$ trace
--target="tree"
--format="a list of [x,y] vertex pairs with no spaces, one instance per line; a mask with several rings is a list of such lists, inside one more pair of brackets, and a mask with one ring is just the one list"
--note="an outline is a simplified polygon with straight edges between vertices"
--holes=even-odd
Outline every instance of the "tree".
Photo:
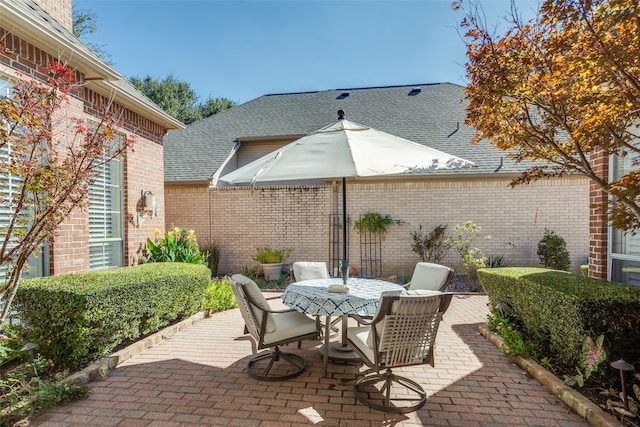
[[95,13],[88,9],[79,9],[75,4],[72,6],[73,12],[73,19],[72,23],[73,33],[76,37],[82,41],[107,63],[112,66],[114,65],[113,59],[110,53],[105,50],[105,45],[98,45],[88,40],[88,37],[98,31],[97,21],[97,17]]
[[231,108],[236,105],[234,101],[227,99],[229,98],[219,97],[214,98],[208,97],[204,104],[200,104],[199,109],[200,109],[202,118],[205,118],[223,111]]
[[168,114],[186,124],[192,123],[200,118],[198,114],[197,103],[197,96],[188,83],[176,79],[173,74],[170,74],[162,80],[157,81],[148,75],[143,79],[136,77],[131,77],[130,80],[133,85],[158,105],[163,110]]
[[236,103],[226,98],[213,98],[209,97],[204,104],[198,104],[198,97],[189,84],[189,83],[176,79],[171,73],[161,80],[156,80],[148,75],[143,79],[136,77],[132,77],[129,79],[134,86],[153,101],[168,114],[185,124],[189,124],[230,108]]
[[45,83],[26,79],[21,75],[15,80],[12,97],[0,98],[0,153],[3,157],[0,167],[0,208],[10,212],[8,223],[0,223],[0,266],[6,267],[5,279],[0,284],[0,325],[4,322],[18,287],[22,271],[26,266],[28,257],[38,249],[46,239],[54,237],[61,224],[77,208],[85,208],[88,203],[86,192],[87,187],[97,175],[98,169],[110,160],[123,154],[134,143],[132,139],[125,137],[121,145],[115,147],[114,125],[118,124],[110,108],[110,103],[104,107],[103,117],[96,117],[96,126],[88,126],[83,119],[65,116],[71,93],[78,94],[81,89],[75,78],[75,71],[62,63],[56,62],[45,68],[49,80]]
[[[640,118],[640,8],[637,0],[545,0],[541,5],[536,19],[524,22],[518,17],[514,2],[506,31],[501,37],[491,34],[482,20],[482,12],[477,3],[466,9],[462,25],[465,32],[468,59],[466,72],[469,83],[465,91],[469,101],[466,123],[476,129],[474,144],[486,138],[518,162],[529,160],[535,163],[512,182],[512,186],[550,177],[558,177],[577,173],[587,177],[612,198],[609,207],[609,219],[614,226],[622,230],[640,229],[640,172],[637,161],[631,161],[632,167],[619,179],[610,181],[600,173],[590,154],[632,156],[640,154],[639,134]],[[454,2],[454,9],[462,9],[462,2]]]

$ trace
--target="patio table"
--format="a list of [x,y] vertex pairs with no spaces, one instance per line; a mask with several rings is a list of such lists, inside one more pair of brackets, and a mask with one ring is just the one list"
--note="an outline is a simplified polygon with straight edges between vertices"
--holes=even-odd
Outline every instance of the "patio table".
[[[325,324],[323,354],[323,376],[326,376],[328,359],[345,362],[359,360],[346,344],[346,328],[349,314],[357,314],[363,316],[371,316],[375,314],[381,294],[385,291],[403,291],[403,287],[397,284],[381,280],[358,278],[348,278],[347,283],[349,291],[344,293],[332,292],[327,291],[330,285],[342,285],[344,281],[340,278],[329,278],[327,279],[315,279],[296,282],[288,285],[281,297],[285,305],[307,314],[326,317]],[[342,316],[342,337],[340,342],[330,345],[329,331],[330,333],[331,316]]]

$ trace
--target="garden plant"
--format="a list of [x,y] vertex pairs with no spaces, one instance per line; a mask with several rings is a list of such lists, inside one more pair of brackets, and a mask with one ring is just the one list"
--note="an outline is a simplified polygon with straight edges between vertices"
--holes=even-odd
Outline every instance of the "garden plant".
[[545,228],[544,234],[538,245],[537,254],[542,265],[546,268],[569,271],[571,265],[570,256],[564,239],[553,231]]
[[173,230],[168,231],[164,237],[160,238],[160,231],[156,229],[154,233],[154,239],[148,238],[146,242],[146,247],[147,251],[141,259],[141,263],[152,262],[179,262],[204,265],[207,266],[207,260],[208,254],[201,253],[194,230],[190,230],[186,228],[175,227]]
[[420,224],[418,231],[411,232],[412,240],[413,240],[412,251],[417,254],[422,262],[441,263],[446,256],[452,245],[451,240],[447,238],[446,233],[447,225],[438,225],[431,231],[424,231]]

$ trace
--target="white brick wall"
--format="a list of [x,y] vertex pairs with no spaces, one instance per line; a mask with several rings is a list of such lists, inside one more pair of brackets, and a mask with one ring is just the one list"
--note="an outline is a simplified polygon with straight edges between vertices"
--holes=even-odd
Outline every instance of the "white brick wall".
[[[581,178],[568,178],[544,181],[511,189],[508,178],[494,179],[465,179],[446,181],[435,178],[414,182],[389,181],[376,183],[357,181],[347,183],[347,200],[348,212],[352,222],[369,210],[405,221],[402,225],[390,228],[382,244],[382,274],[410,274],[419,257],[411,250],[411,233],[421,225],[428,231],[439,225],[448,225],[447,232],[452,233],[454,225],[471,220],[493,238],[477,242],[488,256],[502,255],[514,265],[538,266],[537,245],[547,227],[566,239],[574,270],[586,262],[589,243],[589,219],[588,180]],[[200,243],[216,241],[221,248],[220,273],[238,272],[243,266],[255,266],[251,258],[257,247],[267,245],[293,250],[290,261],[301,260],[329,261],[329,216],[334,210],[335,199],[332,185],[313,187],[292,187],[255,190],[252,196],[248,189],[214,189],[172,186],[166,188],[166,227],[181,226],[194,229]],[[350,227],[349,254],[351,264],[357,267],[360,263],[359,235]],[[452,250],[444,263],[456,267],[459,261]]]

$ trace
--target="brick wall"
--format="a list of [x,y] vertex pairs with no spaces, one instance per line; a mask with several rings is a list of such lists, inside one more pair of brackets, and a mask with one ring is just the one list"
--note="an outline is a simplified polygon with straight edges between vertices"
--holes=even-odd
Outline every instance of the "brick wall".
[[[124,210],[125,264],[130,265],[138,263],[141,245],[157,229],[164,233],[163,149],[162,145],[163,127],[142,116],[115,103],[111,109],[120,117],[122,124],[116,131],[135,135],[136,143],[134,149],[127,152],[124,161],[125,167]],[[50,274],[64,274],[89,270],[88,227],[88,214],[86,210],[78,210],[73,212],[61,226],[58,235],[49,242],[50,254]],[[0,38],[3,42],[3,48],[0,52],[0,75],[15,79],[17,70],[23,74],[22,78],[32,78],[45,81],[44,67],[51,64],[58,56],[45,51],[5,29],[0,28]],[[61,116],[54,129],[56,136],[62,140],[69,137],[67,131],[71,117],[82,118],[95,121],[101,117],[108,98],[91,90],[88,86],[79,86],[69,101],[60,112]],[[148,212],[142,217],[143,221],[135,221],[137,212],[142,212],[141,191],[145,190],[156,194],[157,215]],[[69,9],[69,22],[71,18],[71,0],[52,0],[40,2],[47,5],[46,9],[49,13],[64,15],[64,10]],[[78,70],[75,77],[82,82],[82,70]]]
[[[453,226],[471,220],[494,238],[477,243],[489,256],[502,255],[514,265],[538,266],[537,245],[547,227],[565,238],[572,260],[572,269],[577,272],[579,264],[586,264],[589,247],[589,207],[588,180],[581,178],[566,178],[540,182],[511,189],[508,179],[484,179],[445,181],[434,179],[412,182],[347,182],[347,207],[352,222],[369,209],[405,221],[401,226],[391,226],[382,243],[382,274],[410,274],[418,259],[411,249],[411,233],[421,225],[427,231],[439,225],[448,225],[448,232],[452,232]],[[303,260],[317,260],[329,262],[329,216],[336,208],[341,212],[339,187],[326,186],[314,187],[291,187],[254,190],[253,196],[248,189],[215,189],[181,186],[166,187],[166,227],[176,225],[194,229],[200,243],[215,241],[221,248],[220,273],[238,272],[244,266],[255,266],[251,258],[257,247],[266,245],[293,250],[290,261]],[[360,265],[359,235],[350,227],[349,234],[349,256],[351,265]],[[457,267],[459,261],[451,251],[445,264]]]
[[49,240],[49,266],[51,275],[57,275],[88,271],[89,269],[89,248],[88,244],[89,224],[87,212],[75,209],[61,225],[55,238]]
[[68,30],[68,31],[73,32],[72,12],[72,0],[34,0],[37,4],[60,24]]
[[[134,265],[138,263],[147,238],[152,236],[156,228],[164,235],[165,214],[164,209],[164,180],[163,157],[163,146],[137,137],[134,149],[128,151],[125,162],[125,260],[127,265]],[[156,206],[156,211],[144,211],[142,195],[145,190],[155,194]]]

